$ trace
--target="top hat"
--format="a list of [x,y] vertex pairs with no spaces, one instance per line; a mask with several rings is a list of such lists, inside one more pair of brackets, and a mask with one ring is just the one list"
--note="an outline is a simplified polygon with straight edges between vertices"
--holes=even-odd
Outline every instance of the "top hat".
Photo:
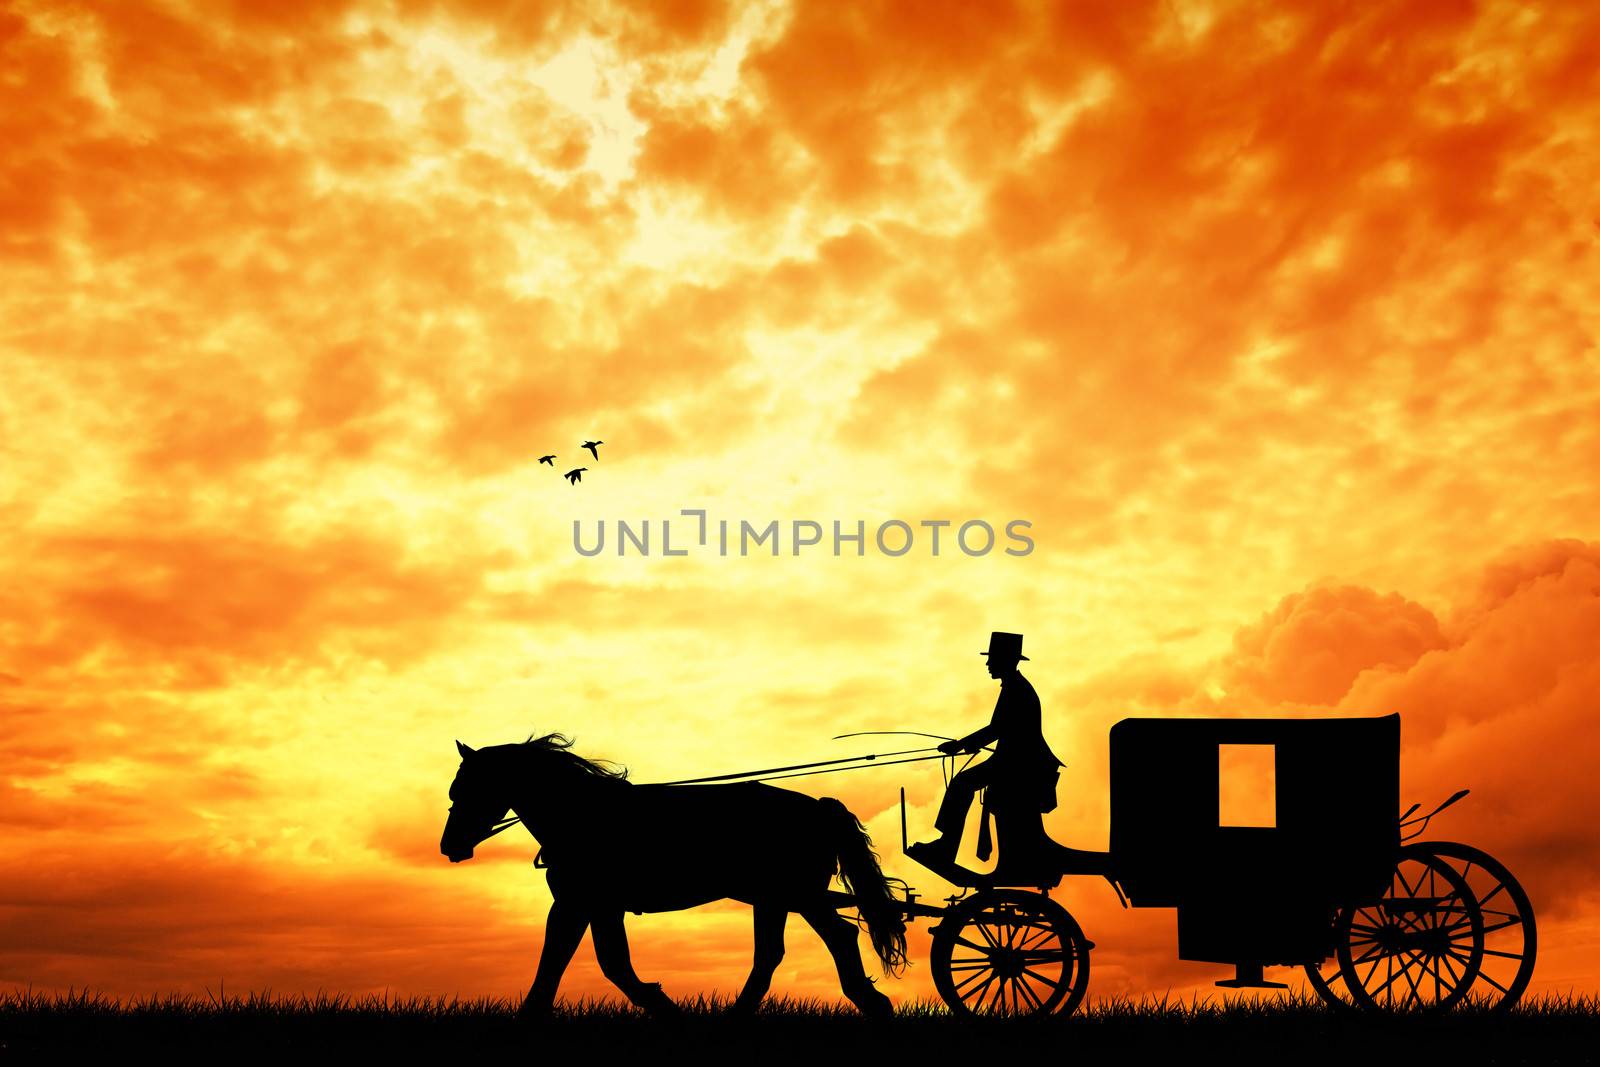
[[990,647],[981,654],[998,658],[1014,658],[1025,661],[1029,658],[1021,653],[1023,634],[996,631],[991,633]]

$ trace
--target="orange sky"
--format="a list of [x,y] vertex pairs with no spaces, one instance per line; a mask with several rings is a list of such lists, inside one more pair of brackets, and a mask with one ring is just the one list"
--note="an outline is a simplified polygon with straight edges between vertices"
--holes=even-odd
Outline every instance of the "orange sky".
[[[1127,714],[1402,714],[1404,802],[1474,789],[1434,830],[1499,854],[1529,888],[1542,926],[1534,990],[1600,991],[1599,807],[1600,471],[1600,12],[1587,2],[864,4],[286,2],[56,4],[18,0],[0,13],[0,734],[0,984],[135,993],[212,988],[519,995],[530,981],[548,894],[520,830],[454,868],[436,852],[456,750],[558,729],[647,782],[869,750],[828,737],[852,729],[967,731],[986,721],[996,693],[976,654],[992,629],[1023,631],[1052,746],[1068,762],[1051,831],[1076,847],[1105,846],[1107,728]],[[726,519],[1031,521],[1032,554],[733,557],[579,557],[571,523],[668,518],[695,506]],[[1070,881],[1057,892],[1098,944],[1090,996],[1211,989],[1222,968],[1178,961],[1171,910],[1121,912],[1104,884]],[[729,904],[629,920],[638,970],[676,995],[738,989],[749,963],[749,909]],[[925,765],[788,783],[841,798],[870,825],[892,872],[934,897],[946,888],[898,855],[897,787],[907,786],[914,837],[930,827],[939,773]],[[836,996],[825,951],[797,919],[775,992]],[[925,931],[891,996],[930,995]],[[586,436],[608,442],[579,487],[558,478]],[[562,993],[609,994],[585,947]]]

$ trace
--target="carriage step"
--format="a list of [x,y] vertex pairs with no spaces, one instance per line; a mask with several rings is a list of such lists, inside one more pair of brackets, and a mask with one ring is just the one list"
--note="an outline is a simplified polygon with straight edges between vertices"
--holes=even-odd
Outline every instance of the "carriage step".
[[1265,981],[1262,963],[1236,963],[1236,973],[1234,978],[1216,981],[1215,986],[1230,988],[1285,989],[1289,987],[1285,983]]

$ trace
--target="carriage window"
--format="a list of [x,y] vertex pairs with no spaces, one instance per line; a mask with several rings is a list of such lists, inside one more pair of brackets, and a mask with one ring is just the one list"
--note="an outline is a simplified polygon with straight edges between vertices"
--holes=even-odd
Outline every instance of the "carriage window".
[[1219,744],[1219,826],[1275,827],[1276,823],[1275,798],[1275,746],[1252,744]]

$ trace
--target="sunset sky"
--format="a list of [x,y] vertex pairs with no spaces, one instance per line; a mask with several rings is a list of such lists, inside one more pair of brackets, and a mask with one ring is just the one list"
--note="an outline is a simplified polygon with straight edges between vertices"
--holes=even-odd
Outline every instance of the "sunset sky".
[[[1487,848],[1519,875],[1540,917],[1540,961],[1530,992],[1600,992],[1600,349],[1600,8],[1590,2],[1154,3],[800,3],[247,0],[67,5],[18,0],[0,9],[0,986],[136,994],[214,990],[519,996],[531,981],[549,894],[521,829],[454,867],[437,852],[457,750],[559,730],[644,783],[905,746],[895,739],[830,740],[857,729],[965,733],[987,722],[997,692],[978,655],[993,629],[1022,632],[1051,747],[1067,762],[1049,829],[1065,845],[1107,845],[1107,730],[1126,715],[1402,715],[1402,803],[1473,790],[1430,834]],[[1179,961],[1172,910],[1122,911],[1105,883],[1082,878],[1055,890],[1097,944],[1089,997],[1216,991],[1224,967]],[[750,965],[750,909],[730,903],[628,920],[637,970],[675,996],[737,991]],[[949,888],[899,854],[898,788],[906,786],[912,838],[929,836],[942,781],[934,763],[783,783],[842,800],[869,825],[889,871],[936,899]],[[615,520],[688,535],[695,507],[715,521],[783,524],[781,554],[616,555]],[[825,949],[796,917],[774,993],[838,997]],[[794,520],[867,526],[865,554],[789,546]],[[906,976],[880,985],[900,1002],[932,994],[924,923]],[[562,995],[615,996],[585,945]],[[997,529],[995,550],[969,557],[950,542],[968,519]],[[879,552],[871,531],[897,517],[916,530],[905,556]],[[603,519],[613,540],[593,558],[573,550]],[[1027,521],[1032,553],[1005,554],[1010,521]],[[951,520],[937,557],[921,521]]]

